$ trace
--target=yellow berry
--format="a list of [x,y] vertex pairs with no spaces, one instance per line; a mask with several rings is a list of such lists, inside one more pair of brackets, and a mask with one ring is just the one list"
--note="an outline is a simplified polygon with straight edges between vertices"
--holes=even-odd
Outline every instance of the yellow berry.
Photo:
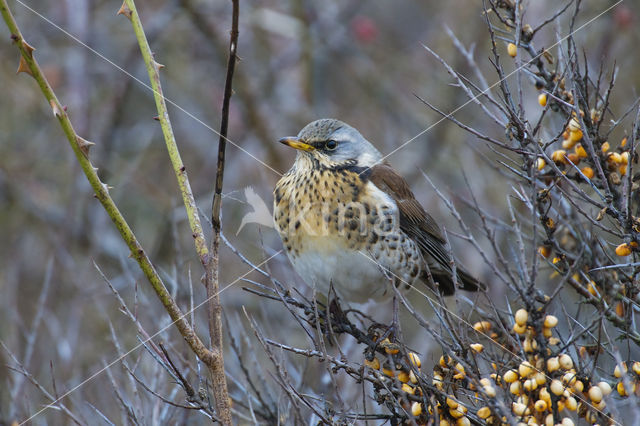
[[575,146],[575,153],[581,158],[587,158],[588,156],[587,152],[581,144],[579,144]]
[[603,393],[599,386],[593,386],[589,389],[588,393],[589,397],[594,403],[598,403],[602,400],[603,396]]
[[409,382],[410,376],[409,378],[409,373],[402,371],[400,371],[397,376],[397,378],[401,383],[405,383]]
[[439,361],[439,365],[443,368],[448,368],[448,365],[450,361],[450,359],[447,355],[446,358],[444,355],[440,357]]
[[627,142],[627,137],[624,137],[621,142],[620,146],[623,147],[625,147]]
[[620,154],[621,158],[621,159],[622,164],[626,164],[625,165],[629,163],[629,159],[630,153],[627,151],[625,151]]
[[522,416],[524,415],[527,408],[528,407],[524,404],[520,403],[513,402],[515,403],[512,403],[512,410],[514,414],[518,416]]
[[415,394],[415,388],[405,383],[404,382],[401,389],[406,393],[411,394]]
[[547,96],[545,93],[541,93],[538,97],[538,103],[543,107],[545,107],[547,104]]
[[450,409],[449,412],[450,415],[455,418],[458,419],[464,416],[466,410],[464,406],[459,405],[459,406],[454,409]]
[[569,139],[575,146],[575,143],[579,142],[583,137],[583,134],[581,130],[579,129],[575,130],[573,130],[569,132]]
[[587,166],[586,166],[581,169],[582,174],[589,179],[591,179],[593,178],[595,174],[594,170],[591,167]]
[[451,409],[455,409],[458,407],[459,403],[453,399],[449,397],[446,398],[446,403]]
[[515,382],[518,378],[518,375],[516,371],[514,370],[508,370],[503,376],[504,381],[507,383],[511,383]]
[[579,140],[574,140],[571,136],[572,134],[573,136],[574,132],[570,132],[568,136],[569,136],[568,138],[564,139],[562,143],[562,147],[565,149],[570,149],[574,147],[578,141]]
[[545,382],[546,384],[546,378],[545,374],[541,372],[537,372],[534,376],[534,379],[538,385],[543,385]]
[[577,120],[574,115],[569,122],[567,129],[569,132],[573,132],[579,130],[580,130],[580,124],[578,120]]
[[470,346],[473,351],[477,353],[481,353],[483,351],[484,347],[483,345],[478,343],[473,343],[475,344],[471,344]]
[[610,149],[610,145],[608,141],[607,141],[603,143],[601,149],[603,153],[605,153]]
[[608,155],[607,160],[614,163],[621,164],[623,160],[622,161],[622,157],[619,153],[615,152],[612,152]]
[[390,377],[394,377],[395,373],[393,370],[383,367],[382,370],[383,374]]
[[567,161],[565,157],[566,155],[566,151],[564,150],[557,150],[552,153],[551,158],[555,163],[560,164],[565,164]]
[[577,376],[575,372],[573,371],[569,371],[571,372],[567,372],[563,377],[563,381],[569,385],[573,385],[576,381],[577,380]]
[[523,386],[526,391],[529,392],[533,390],[537,389],[538,385],[536,380],[532,379],[528,379],[524,382]]
[[509,390],[511,394],[516,395],[520,395],[522,387],[522,385],[520,381],[516,381],[516,382],[511,383]]
[[640,362],[637,362],[637,361],[632,364],[632,371],[636,374],[640,376]]
[[538,252],[542,257],[547,258],[548,258],[550,254],[550,250],[548,247],[544,246],[540,246],[539,248],[538,246]]
[[491,411],[489,407],[483,406],[485,407],[481,407],[476,413],[478,417],[482,419],[486,419],[491,415]]
[[546,402],[542,400],[539,400],[535,402],[534,407],[536,411],[541,412],[546,410],[547,408],[547,404]]
[[561,395],[564,391],[564,387],[561,381],[557,379],[553,379],[551,383],[549,388],[552,394],[557,395],[557,396]]
[[536,161],[536,167],[538,171],[539,171],[543,170],[546,165],[546,160],[545,162],[544,158],[538,158]]
[[509,56],[514,57],[516,57],[517,53],[517,46],[513,43],[508,43],[507,48],[507,49]]
[[547,426],[554,426],[555,424],[554,418],[553,414],[548,414],[545,419],[545,421],[544,425]]
[[542,333],[543,331],[543,336],[546,338],[550,338],[552,335],[552,330],[549,328],[543,327]]
[[546,387],[544,387],[540,389],[539,394],[539,398],[543,400],[550,406],[551,404],[551,397]]
[[618,378],[622,377],[622,375],[627,373],[627,364],[628,363],[624,362],[621,364],[616,365],[616,367],[613,371],[613,375],[617,377]]
[[617,385],[617,391],[621,397],[627,396],[626,390],[622,381],[620,381]]
[[570,356],[566,354],[563,354],[559,356],[558,360],[560,364],[560,367],[564,369],[564,370],[568,370],[572,368],[573,366],[573,362]]
[[552,315],[547,315],[544,320],[544,327],[551,328],[555,327],[558,323],[558,318]]
[[364,364],[368,367],[377,370],[380,368],[380,363],[378,359],[374,357],[375,358],[371,361],[365,359]]
[[616,247],[615,251],[616,255],[621,256],[621,257],[630,255],[632,251],[630,245],[626,243],[623,243]]
[[583,391],[584,389],[584,385],[582,381],[578,380],[576,380],[573,384],[572,386],[574,390],[575,391],[579,393]]
[[558,357],[552,357],[547,360],[547,371],[551,373],[559,369],[560,367],[559,360],[558,362]]
[[578,405],[576,400],[572,395],[565,400],[565,406],[568,410],[573,411],[575,411],[576,410]]
[[534,370],[532,364],[527,361],[523,361],[519,366],[518,370],[520,377],[525,378],[529,377],[530,375],[534,373]]
[[408,355],[407,355],[412,365],[413,365],[418,368],[422,367],[421,366],[421,361],[419,357],[416,353],[412,352],[409,352]]
[[561,425],[564,426],[574,426],[574,422],[570,418],[566,417],[562,419]]
[[515,323],[521,326],[526,325],[526,324],[528,317],[528,312],[524,309],[519,309],[515,314]]
[[476,322],[473,326],[474,330],[478,331],[479,332],[485,332],[485,333],[491,330],[491,323],[488,321],[479,321],[481,322]]
[[418,402],[413,402],[411,406],[411,412],[413,416],[419,416],[422,412],[422,404]]
[[471,423],[468,417],[464,416],[462,417],[457,419],[456,426],[470,426],[471,424]]
[[609,383],[602,381],[597,384],[597,385],[601,390],[604,396],[605,396],[609,395],[612,391],[612,388]]

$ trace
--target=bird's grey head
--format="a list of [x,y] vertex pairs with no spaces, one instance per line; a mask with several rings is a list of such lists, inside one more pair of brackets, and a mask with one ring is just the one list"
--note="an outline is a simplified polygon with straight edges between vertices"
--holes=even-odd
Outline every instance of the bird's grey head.
[[288,137],[280,139],[280,142],[298,150],[296,162],[298,165],[315,164],[323,167],[332,168],[351,165],[362,167],[370,167],[381,161],[383,155],[354,128],[336,119],[321,119],[312,122],[305,126],[296,137]]

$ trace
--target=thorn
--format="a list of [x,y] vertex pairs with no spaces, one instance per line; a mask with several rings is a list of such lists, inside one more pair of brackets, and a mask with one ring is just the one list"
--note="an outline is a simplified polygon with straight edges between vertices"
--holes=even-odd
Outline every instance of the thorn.
[[130,20],[131,20],[132,12],[131,10],[126,3],[124,0],[120,8],[117,13],[117,15],[123,15],[129,19]]
[[64,113],[61,110],[58,103],[54,100],[53,99],[50,101],[50,105],[52,109],[53,113],[55,117],[62,117]]
[[33,74],[27,62],[23,56],[20,56],[19,66],[16,72],[17,75],[21,72],[23,72],[33,77]]
[[96,144],[94,143],[86,140],[76,135],[76,141],[78,144],[79,148],[85,156],[86,157],[90,156],[89,155],[89,151],[92,146]]
[[160,121],[160,120],[159,116],[155,116],[152,118],[156,121]]
[[162,64],[155,61],[154,60],[154,64],[157,70],[161,70],[161,69],[165,68],[165,65]]
[[67,105],[64,105],[63,107],[63,111],[65,111],[66,112],[68,108]]
[[10,37],[13,42],[17,42],[19,40],[19,36],[15,34],[11,34],[11,36]]
[[31,60],[33,57],[33,51],[37,50],[36,49],[30,45],[24,40],[22,40],[22,46]]

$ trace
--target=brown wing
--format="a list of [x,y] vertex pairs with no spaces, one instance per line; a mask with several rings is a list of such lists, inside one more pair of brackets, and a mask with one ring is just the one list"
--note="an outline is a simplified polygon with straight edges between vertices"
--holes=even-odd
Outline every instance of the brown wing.
[[[429,264],[430,270],[435,280],[439,282],[441,292],[446,295],[452,295],[455,290],[452,280],[450,263],[446,248],[446,242],[436,222],[424,209],[415,197],[406,181],[386,162],[372,167],[369,178],[373,184],[393,198],[397,203],[400,214],[400,228],[412,239],[417,243],[421,250],[425,259]],[[459,281],[465,290],[475,291],[484,286],[459,267],[457,267]]]

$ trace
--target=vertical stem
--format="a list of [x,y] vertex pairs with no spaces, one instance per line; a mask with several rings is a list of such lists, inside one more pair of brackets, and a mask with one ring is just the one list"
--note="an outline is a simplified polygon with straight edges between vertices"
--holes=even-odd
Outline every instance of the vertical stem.
[[[211,244],[210,256],[205,274],[205,282],[207,294],[210,338],[213,347],[222,348],[222,331],[221,308],[219,294],[219,256],[221,225],[221,212],[222,192],[225,161],[226,141],[228,132],[229,110],[230,100],[233,93],[233,78],[237,56],[239,6],[239,0],[232,0],[232,25],[230,34],[229,53],[224,93],[218,150],[216,177],[212,207],[212,214],[213,236]],[[231,418],[225,373],[221,370],[220,374],[214,374],[213,383],[218,411],[223,423],[231,425]],[[226,412],[220,408],[226,403]]]

